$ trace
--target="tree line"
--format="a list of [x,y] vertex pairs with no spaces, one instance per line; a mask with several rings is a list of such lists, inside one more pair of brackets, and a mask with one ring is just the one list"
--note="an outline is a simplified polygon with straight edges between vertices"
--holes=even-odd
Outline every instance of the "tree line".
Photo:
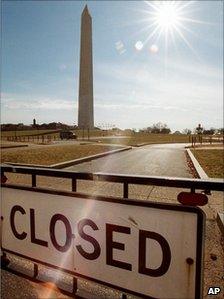
[[[5,124],[1,124],[1,131],[15,131],[38,130],[74,130],[79,129],[77,125],[69,125],[59,122],[44,123],[40,124],[36,124],[36,120],[32,123],[34,124],[26,125],[22,123],[15,124],[9,123]],[[205,135],[224,134],[224,128],[220,128],[218,129],[214,128],[206,129],[201,127],[203,126],[198,126],[200,127],[196,127],[193,131],[187,128],[181,131],[176,131],[172,133],[175,134],[184,134],[188,135],[193,134],[198,134],[200,128],[200,133]],[[166,123],[159,122],[150,126],[143,128],[138,131],[141,133],[164,134],[170,134],[171,130]],[[116,127],[111,130],[115,131],[122,131],[122,130]],[[96,127],[93,129],[97,130],[101,130],[100,128]],[[137,132],[135,128],[130,131]]]
[[49,123],[36,124],[28,125],[24,125],[23,123],[15,124],[7,123],[9,124],[2,124],[1,126],[1,130],[4,131],[19,131],[34,130],[32,129],[39,130],[56,130],[63,129],[61,130],[68,129],[75,129],[78,127],[76,126],[70,126],[66,124],[58,122],[53,122]]

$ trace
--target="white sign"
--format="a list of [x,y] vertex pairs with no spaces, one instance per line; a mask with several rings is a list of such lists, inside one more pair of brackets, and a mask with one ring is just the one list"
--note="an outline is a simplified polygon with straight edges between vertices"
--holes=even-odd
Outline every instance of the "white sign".
[[200,298],[201,294],[200,270],[202,251],[202,236],[203,214],[200,209],[175,205],[156,204],[143,201],[138,201],[84,197],[69,193],[51,194],[47,192],[36,192],[14,188],[2,187],[2,194],[3,236],[2,247],[6,250],[45,264],[49,266],[58,267],[64,270],[82,277],[142,296],[160,298]]

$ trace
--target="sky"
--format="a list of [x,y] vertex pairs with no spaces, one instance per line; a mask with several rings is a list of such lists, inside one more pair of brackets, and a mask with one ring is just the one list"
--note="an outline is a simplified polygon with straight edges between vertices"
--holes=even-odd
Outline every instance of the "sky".
[[18,123],[31,124],[34,117],[38,123],[59,122],[77,125],[80,40],[80,23],[82,10],[86,4],[92,17],[93,27],[93,57],[94,115],[95,125],[104,128],[115,126],[121,128],[144,128],[160,121],[167,124],[172,130],[194,129],[200,122],[207,129],[211,127],[220,128],[223,124],[223,1],[168,1],[164,3],[160,1],[1,1],[1,23],[2,29],[1,50],[1,123]]

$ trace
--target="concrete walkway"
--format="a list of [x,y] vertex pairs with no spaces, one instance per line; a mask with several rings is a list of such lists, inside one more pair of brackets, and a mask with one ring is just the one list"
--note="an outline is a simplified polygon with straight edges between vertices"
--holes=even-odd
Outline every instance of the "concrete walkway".
[[72,166],[66,169],[77,171],[94,172],[118,173],[123,174],[136,174],[154,176],[161,176],[184,177],[188,178],[193,177],[189,171],[185,154],[185,148],[186,144],[162,144],[160,145],[149,145],[138,148],[134,148],[129,151],[116,154],[113,155],[77,165]]

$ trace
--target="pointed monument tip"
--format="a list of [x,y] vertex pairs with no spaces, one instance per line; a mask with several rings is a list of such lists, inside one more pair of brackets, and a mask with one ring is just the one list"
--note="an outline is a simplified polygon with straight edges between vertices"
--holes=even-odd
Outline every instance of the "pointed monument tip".
[[89,13],[87,4],[86,4],[83,10],[83,14],[85,12]]

